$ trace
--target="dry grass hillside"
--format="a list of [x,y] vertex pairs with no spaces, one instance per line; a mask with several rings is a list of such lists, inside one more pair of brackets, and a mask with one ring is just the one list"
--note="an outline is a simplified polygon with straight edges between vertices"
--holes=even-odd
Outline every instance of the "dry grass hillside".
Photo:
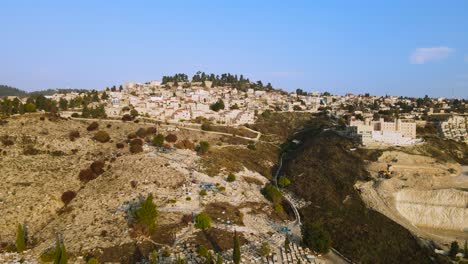
[[[232,225],[240,232],[241,241],[251,241],[274,231],[271,218],[279,219],[269,201],[264,198],[260,191],[267,180],[253,169],[271,168],[277,156],[265,156],[265,160],[241,166],[236,162],[236,170],[229,167],[229,171],[236,172],[236,181],[226,182],[226,170],[220,161],[214,160],[213,168],[218,176],[212,177],[198,170],[204,167],[203,162],[226,150],[238,149],[245,153],[244,157],[256,152],[238,143],[235,139],[199,131],[191,131],[165,126],[157,127],[153,124],[113,121],[82,121],[38,114],[11,117],[0,124],[0,166],[1,170],[0,193],[0,252],[5,252],[15,241],[18,224],[24,224],[27,230],[28,255],[19,255],[17,259],[24,257],[34,263],[44,251],[54,247],[57,234],[62,237],[70,258],[93,256],[104,262],[134,263],[150,255],[152,250],[174,247],[177,243],[202,244],[209,248],[224,250],[232,247],[232,230],[226,230],[226,221],[233,219]],[[146,238],[131,223],[131,209],[149,195],[153,194],[158,213],[156,229]],[[156,133],[173,134],[177,137],[177,143],[165,142],[179,146],[180,141],[188,140],[194,144],[182,144],[186,146],[197,145],[200,140],[208,141],[213,148],[202,158],[192,149],[179,149],[168,153],[157,152],[150,142]],[[199,232],[186,220],[194,213],[204,212],[212,217],[214,227],[204,232]],[[201,191],[204,184],[216,186],[217,191],[209,190],[202,195]],[[9,256],[0,254],[0,261],[14,261]],[[259,153],[264,151],[259,147]]]

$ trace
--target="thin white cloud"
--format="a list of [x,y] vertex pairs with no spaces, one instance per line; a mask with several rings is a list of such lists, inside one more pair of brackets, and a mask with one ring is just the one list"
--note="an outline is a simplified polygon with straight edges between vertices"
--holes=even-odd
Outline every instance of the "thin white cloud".
[[443,47],[441,47],[418,48],[411,54],[410,58],[410,62],[413,64],[424,64],[430,61],[434,61],[441,60],[447,58],[450,54],[454,52],[455,50],[451,48],[442,46]]

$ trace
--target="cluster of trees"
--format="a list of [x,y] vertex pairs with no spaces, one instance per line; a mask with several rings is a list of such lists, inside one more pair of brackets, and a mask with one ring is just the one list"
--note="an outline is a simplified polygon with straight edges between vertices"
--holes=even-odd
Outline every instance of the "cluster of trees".
[[57,112],[57,105],[53,100],[49,99],[42,95],[33,97],[29,97],[26,102],[27,103],[22,103],[17,97],[11,100],[5,97],[0,102],[0,112],[4,115],[22,114],[26,113],[35,112],[38,110],[43,110],[47,112]]
[[[116,92],[117,91],[117,87],[114,85],[115,86],[110,87],[112,88],[106,87],[106,91]],[[119,92],[123,90],[123,88],[121,84],[118,88],[118,90]]]
[[314,222],[310,222],[306,223],[301,227],[302,241],[305,246],[316,252],[321,253],[328,253],[330,249],[332,240],[330,235],[323,225],[322,221],[318,221]]
[[56,112],[59,110],[66,110],[70,108],[78,108],[83,107],[83,117],[87,117],[100,118],[105,117],[104,107],[100,107],[93,109],[85,109],[88,104],[95,102],[99,102],[100,98],[97,91],[93,90],[91,91],[87,91],[83,96],[79,96],[69,100],[61,98],[58,103],[52,100],[47,98],[42,94],[33,94],[24,103],[17,98],[11,99],[4,97],[0,102],[0,113],[7,115],[20,114],[34,112],[38,110],[42,110],[46,112]]
[[[257,90],[265,90],[269,91],[274,89],[270,82],[265,85],[260,80],[255,82],[250,82],[249,78],[245,78],[242,74],[238,76],[237,74],[235,75],[228,73],[224,73],[220,75],[215,75],[214,73],[208,74],[204,72],[198,71],[192,78],[191,82],[200,82],[206,85],[205,82],[208,81],[212,82],[212,87],[223,86],[229,85],[234,88],[245,91],[250,88]],[[168,82],[174,82],[175,84],[179,82],[189,82],[188,76],[182,73],[178,73],[173,76],[163,76],[162,80],[162,84],[166,84]]]
[[102,105],[95,107],[90,107],[90,108],[86,105],[82,108],[82,112],[81,117],[86,118],[106,118],[107,116],[104,106]]
[[162,84],[165,84],[169,82],[173,82],[176,84],[180,82],[189,82],[188,76],[186,74],[182,73],[178,73],[173,76],[163,76],[162,79]]

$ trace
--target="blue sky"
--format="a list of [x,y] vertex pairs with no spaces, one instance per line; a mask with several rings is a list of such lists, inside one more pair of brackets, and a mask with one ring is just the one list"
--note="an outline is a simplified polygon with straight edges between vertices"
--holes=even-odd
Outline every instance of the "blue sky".
[[412,0],[332,1],[253,1],[242,0],[230,1],[157,1],[89,0],[73,1],[1,0],[0,5],[0,83],[28,90],[71,87],[76,88],[99,89],[128,81],[145,81],[159,79],[164,75],[182,72],[192,75],[198,70],[217,73],[230,72],[272,83],[274,87],[292,90],[299,88],[309,91],[328,91],[339,94],[348,92],[416,96],[452,96],[468,98],[468,1],[422,1]]

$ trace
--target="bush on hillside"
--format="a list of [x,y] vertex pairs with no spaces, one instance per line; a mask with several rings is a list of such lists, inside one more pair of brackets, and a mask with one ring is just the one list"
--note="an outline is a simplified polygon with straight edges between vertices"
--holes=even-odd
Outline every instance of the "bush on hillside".
[[146,137],[147,133],[147,130],[144,128],[140,128],[135,132],[137,133],[135,133],[137,137],[143,138]]
[[157,128],[155,127],[148,127],[146,130],[146,134],[148,135],[152,135],[157,133]]
[[202,155],[208,152],[210,146],[208,142],[206,141],[200,141],[199,146],[197,148],[197,152]]
[[105,162],[99,161],[95,161],[90,165],[90,169],[97,175],[99,175],[103,173],[104,172],[104,168],[103,170],[105,164],[103,163]]
[[194,145],[190,140],[186,139],[183,140],[178,142],[175,146],[176,148],[181,149],[188,149],[192,150],[194,149]]
[[146,230],[143,231],[150,232],[154,231],[154,230],[156,226],[156,219],[158,215],[158,212],[156,206],[153,201],[153,196],[150,194],[144,201],[140,203],[140,207],[135,212],[135,218],[137,222],[137,224],[141,226]]
[[162,134],[158,134],[158,135],[154,137],[152,142],[154,146],[160,147],[163,146],[164,142],[164,136]]
[[7,135],[5,135],[1,137],[0,140],[4,146],[9,146],[14,145],[14,142],[12,138]]
[[130,152],[133,153],[138,153],[143,151],[143,141],[140,139],[138,138],[134,138],[136,139],[131,140],[130,145]]
[[166,136],[165,140],[168,142],[173,143],[177,141],[177,136],[174,134],[170,134]]
[[126,122],[127,121],[132,121],[133,119],[134,118],[130,115],[128,114],[126,114],[122,116],[122,121]]
[[72,191],[69,190],[69,191],[64,192],[61,197],[62,202],[66,205],[68,205],[76,196],[77,195],[76,192]]
[[94,131],[98,129],[99,128],[99,124],[97,122],[93,122],[87,127],[87,131]]
[[69,137],[70,141],[75,141],[76,139],[80,137],[80,135],[79,131],[75,130],[69,132]]
[[123,147],[125,146],[124,143],[116,143],[116,147],[119,149],[125,148]]
[[281,192],[273,185],[272,184],[268,184],[262,189],[262,194],[269,200],[271,201],[275,204],[281,204],[281,203],[283,199]]
[[230,182],[234,182],[236,180],[236,176],[232,173],[229,173],[227,177],[227,181]]
[[91,168],[86,168],[88,169],[81,170],[79,174],[79,179],[84,182],[87,182],[96,179],[98,175],[95,174]]
[[110,137],[108,133],[104,131],[100,130],[102,131],[98,131],[94,136],[93,139],[99,142],[104,143],[109,141],[110,139]]

